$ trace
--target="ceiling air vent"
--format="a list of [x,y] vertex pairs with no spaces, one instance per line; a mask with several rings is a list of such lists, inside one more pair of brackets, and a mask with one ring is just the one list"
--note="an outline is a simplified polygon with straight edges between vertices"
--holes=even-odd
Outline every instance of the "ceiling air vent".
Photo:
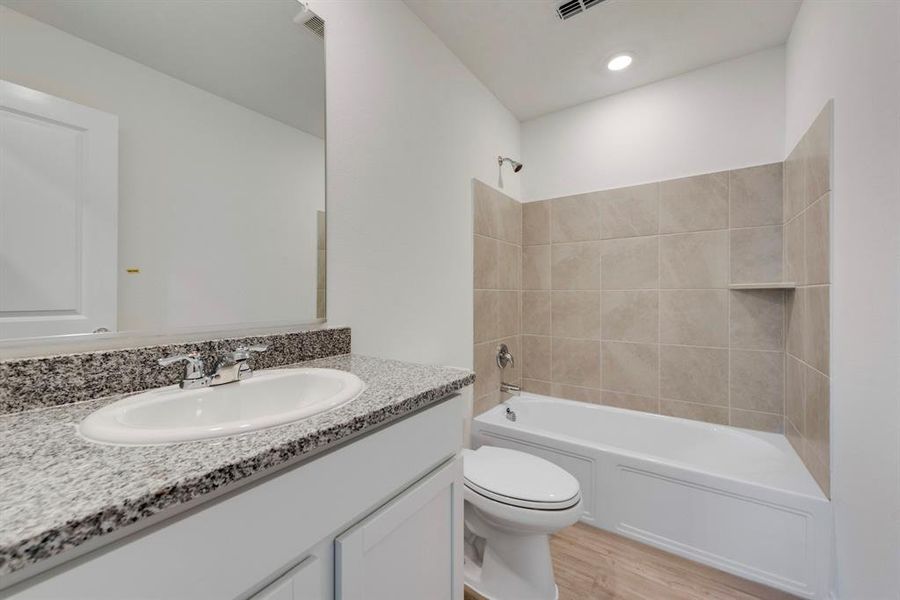
[[324,39],[325,29],[325,23],[320,17],[314,14],[310,13],[311,14],[310,18],[304,21],[303,25],[315,34],[320,38]]
[[583,12],[590,8],[600,4],[606,0],[567,0],[557,5],[556,13],[561,20],[566,20]]

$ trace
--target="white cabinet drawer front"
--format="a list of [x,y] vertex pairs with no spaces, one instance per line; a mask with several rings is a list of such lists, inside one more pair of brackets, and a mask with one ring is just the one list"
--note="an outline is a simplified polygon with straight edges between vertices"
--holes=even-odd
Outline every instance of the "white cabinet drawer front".
[[336,568],[336,600],[386,600],[398,598],[427,598],[431,600],[451,600],[461,596],[460,577],[461,568],[462,470],[460,459],[456,458],[428,476],[359,524],[337,538],[335,546]]

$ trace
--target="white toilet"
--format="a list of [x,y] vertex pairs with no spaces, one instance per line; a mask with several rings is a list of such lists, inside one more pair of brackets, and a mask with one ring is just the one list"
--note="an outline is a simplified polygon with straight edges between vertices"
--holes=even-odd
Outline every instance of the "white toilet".
[[554,579],[549,544],[549,535],[576,522],[582,514],[580,486],[576,478],[563,469],[544,459],[518,451],[482,445],[478,450],[464,450],[466,553],[465,566],[466,585],[488,600],[555,600],[559,596]]

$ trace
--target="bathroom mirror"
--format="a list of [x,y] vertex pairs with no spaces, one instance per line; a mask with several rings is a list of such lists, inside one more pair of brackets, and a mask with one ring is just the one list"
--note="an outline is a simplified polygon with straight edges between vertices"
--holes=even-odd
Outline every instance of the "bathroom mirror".
[[312,322],[325,318],[325,101],[324,22],[298,0],[217,1],[199,0],[0,0],[0,340],[65,336],[105,337],[278,326]]

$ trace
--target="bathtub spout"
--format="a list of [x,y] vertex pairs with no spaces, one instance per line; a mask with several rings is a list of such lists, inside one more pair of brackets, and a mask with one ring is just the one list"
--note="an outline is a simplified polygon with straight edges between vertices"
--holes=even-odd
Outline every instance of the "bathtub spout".
[[521,391],[521,389],[518,385],[501,382],[500,387],[500,391],[504,393],[517,393]]

